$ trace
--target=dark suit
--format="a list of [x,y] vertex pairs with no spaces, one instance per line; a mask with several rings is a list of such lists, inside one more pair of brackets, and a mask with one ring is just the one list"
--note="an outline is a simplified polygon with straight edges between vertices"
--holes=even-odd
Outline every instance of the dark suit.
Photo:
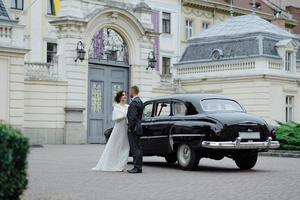
[[133,161],[134,167],[141,170],[142,168],[142,160],[143,154],[140,139],[140,137],[143,133],[143,131],[141,123],[143,111],[144,106],[143,103],[139,97],[135,97],[132,101],[129,106],[127,115],[128,123],[128,137],[130,146],[130,150],[133,157]]

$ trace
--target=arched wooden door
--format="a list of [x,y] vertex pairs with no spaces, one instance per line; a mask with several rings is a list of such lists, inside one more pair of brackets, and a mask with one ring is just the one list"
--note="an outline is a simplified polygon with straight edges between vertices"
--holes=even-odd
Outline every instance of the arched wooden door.
[[128,51],[126,43],[118,33],[112,29],[104,28],[95,34],[89,53],[89,58],[88,103],[88,123],[87,125],[88,143],[105,143],[104,131],[109,128],[113,127],[113,123],[111,119],[112,115],[112,111],[114,104],[114,96],[118,91],[123,90],[128,91],[129,85],[130,67],[128,61]]

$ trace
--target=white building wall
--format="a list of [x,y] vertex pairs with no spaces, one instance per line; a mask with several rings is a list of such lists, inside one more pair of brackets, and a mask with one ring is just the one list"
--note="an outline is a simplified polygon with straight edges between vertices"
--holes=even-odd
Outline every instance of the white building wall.
[[64,140],[65,112],[64,109],[66,105],[66,101],[67,83],[63,81],[25,81],[25,98],[24,125],[24,129],[25,135],[32,139],[29,141],[33,144],[42,144],[46,142],[52,144],[62,144]]
[[24,54],[22,55],[17,56],[19,57],[11,57],[10,64],[10,92],[9,99],[10,97],[9,108],[9,123],[13,125],[22,129],[23,129],[24,121]]
[[285,122],[285,99],[286,95],[294,96],[294,120],[299,122],[300,120],[299,104],[300,100],[299,91],[299,87],[296,82],[292,80],[288,81],[277,80],[270,78],[266,79],[262,78],[250,78],[236,79],[235,78],[229,79],[211,79],[204,81],[185,81],[181,83],[182,88],[185,92],[200,93],[215,93],[224,95],[235,99],[244,106],[248,113],[254,114],[264,118],[265,119],[270,122],[279,121]]
[[24,120],[24,53],[13,52],[3,52],[0,44],[0,74],[1,72],[0,87],[1,92],[0,99],[0,121],[4,121],[22,130],[23,130]]
[[8,118],[8,96],[9,86],[8,88],[9,80],[9,76],[8,69],[9,71],[8,59],[4,57],[0,57],[0,78],[1,82],[0,87],[0,121],[6,121]]
[[47,5],[48,1],[44,0],[24,0],[24,9],[20,10],[12,9],[10,5],[11,0],[3,0],[12,18],[13,19],[17,20],[19,25],[25,25],[25,33],[24,35],[25,39],[26,47],[30,49],[25,58],[25,62],[42,62],[42,63],[46,62],[47,42],[57,43],[57,37],[55,27],[49,24],[49,21],[56,19],[56,16],[50,15],[47,14]]
[[30,38],[29,36],[30,42],[30,49],[31,49],[28,60],[32,62],[45,62],[45,60],[42,60],[42,55],[43,49],[42,51],[43,43],[43,38],[42,34],[43,30],[41,27],[44,27],[42,19],[42,10],[43,12],[42,5],[43,1],[36,1],[27,12],[30,12],[30,27],[31,25],[30,32]]
[[[181,2],[177,0],[163,0],[165,1],[157,0],[145,0],[144,2],[148,4],[152,9],[160,12],[159,17],[160,49],[160,57],[156,59],[159,61],[159,70],[153,70],[151,84],[154,89],[153,92],[156,93],[157,89],[163,87],[161,84],[162,64],[162,57],[167,57],[171,59],[171,68],[175,62],[176,64],[180,57],[180,41],[179,37],[180,33],[180,22],[179,24]],[[166,12],[171,14],[171,33],[169,34],[162,32],[162,12]],[[139,0],[129,0],[129,2],[135,5],[141,2]],[[156,95],[150,95],[150,97],[154,97]]]

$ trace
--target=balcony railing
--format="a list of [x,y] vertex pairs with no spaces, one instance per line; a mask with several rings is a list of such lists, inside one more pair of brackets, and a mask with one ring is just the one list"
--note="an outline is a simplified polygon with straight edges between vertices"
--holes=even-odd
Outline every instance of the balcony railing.
[[275,73],[279,73],[284,70],[283,67],[283,61],[275,59],[266,59],[248,58],[250,59],[228,60],[224,61],[220,62],[220,61],[201,63],[190,63],[179,65],[175,65],[173,70],[174,78],[177,79],[186,78],[206,76],[205,77],[212,75],[213,76],[218,75],[216,76],[225,75],[240,74],[252,72],[264,72],[269,71]]
[[255,69],[255,61],[253,60],[242,60],[240,61],[233,61],[235,62],[230,61],[222,62],[223,63],[217,62],[213,62],[194,64],[189,64],[182,66],[175,66],[175,78],[177,77],[178,78],[182,76],[194,76],[198,74],[219,73],[234,71],[240,71],[251,70]]
[[57,80],[58,76],[57,65],[56,65],[49,63],[28,62],[27,62],[25,64],[25,69],[26,79],[29,80]]
[[269,69],[278,70],[283,70],[283,62],[281,61],[269,61],[268,63],[268,67]]
[[12,27],[9,25],[4,24],[0,24],[0,42],[3,43],[11,43],[12,35]]

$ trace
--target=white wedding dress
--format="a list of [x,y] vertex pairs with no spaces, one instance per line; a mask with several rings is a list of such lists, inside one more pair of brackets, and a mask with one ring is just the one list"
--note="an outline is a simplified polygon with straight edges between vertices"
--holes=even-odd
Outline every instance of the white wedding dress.
[[124,170],[128,160],[129,154],[130,149],[129,144],[127,132],[128,127],[127,126],[127,113],[129,105],[121,106],[120,104],[116,104],[113,110],[112,119],[115,123],[112,132],[103,152],[99,161],[95,168],[92,170],[109,171],[122,171]]

